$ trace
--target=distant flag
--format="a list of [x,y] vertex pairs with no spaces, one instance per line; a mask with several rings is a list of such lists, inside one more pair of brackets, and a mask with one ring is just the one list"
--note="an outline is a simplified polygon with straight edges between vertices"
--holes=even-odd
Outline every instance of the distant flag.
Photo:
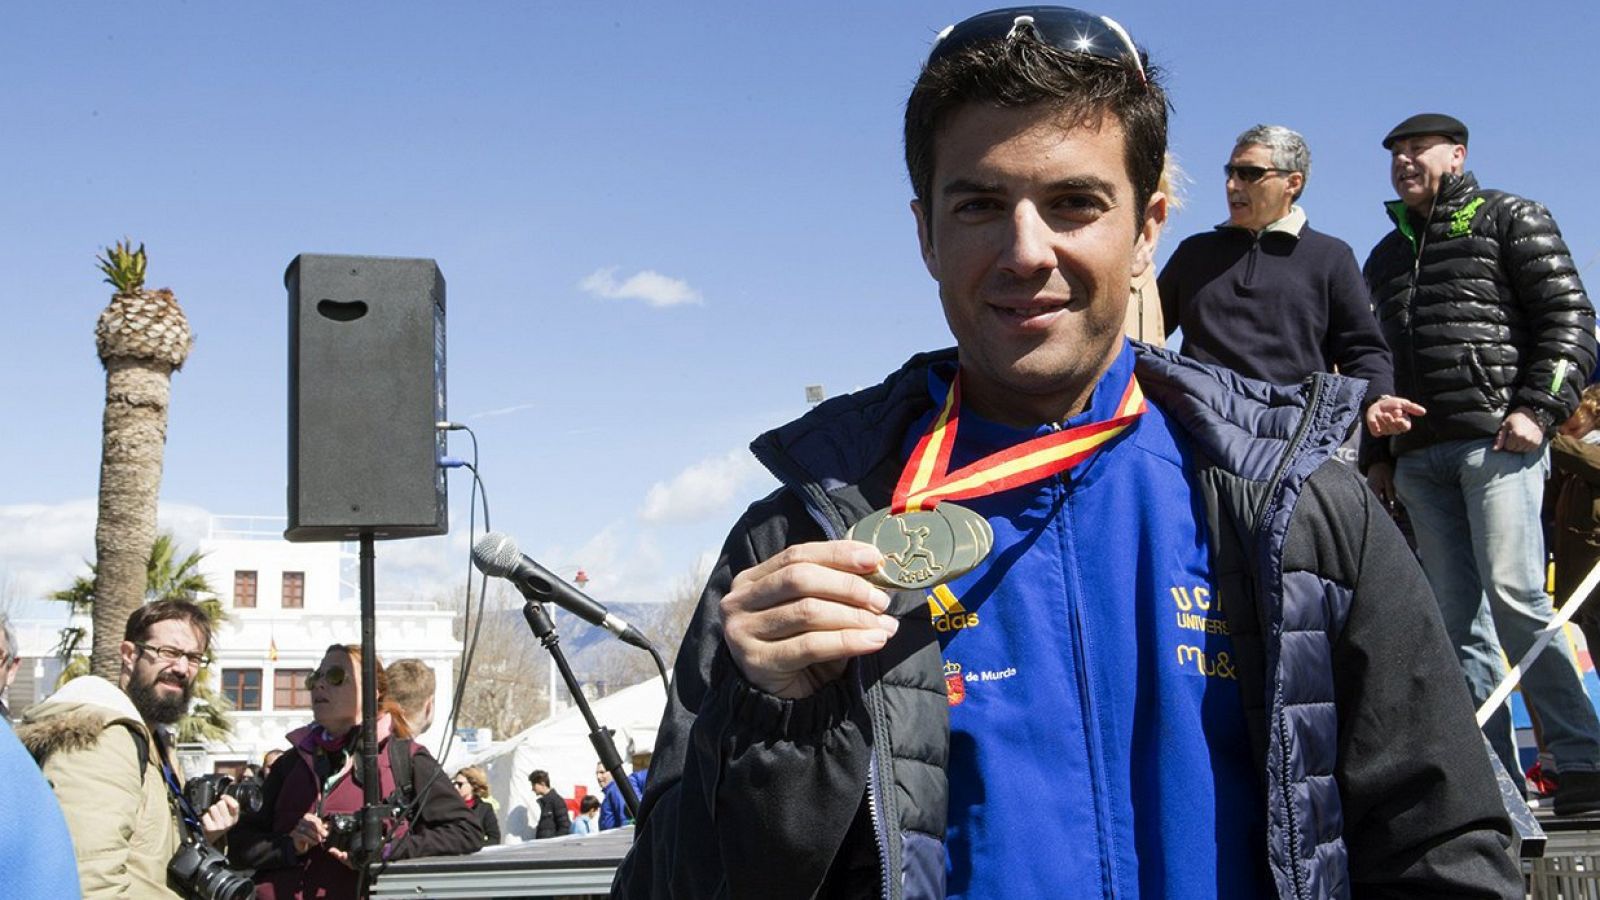
[[276,661],[278,658],[278,651],[275,642],[275,638],[270,638],[267,655],[268,661]]

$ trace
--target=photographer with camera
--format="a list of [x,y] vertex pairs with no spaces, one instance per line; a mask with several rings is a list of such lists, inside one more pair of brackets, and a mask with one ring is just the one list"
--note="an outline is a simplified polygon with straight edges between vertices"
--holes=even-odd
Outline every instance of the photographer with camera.
[[[263,900],[356,896],[360,883],[355,868],[361,856],[359,819],[364,797],[360,771],[361,689],[361,651],[359,645],[330,645],[318,669],[308,677],[314,722],[287,735],[293,750],[269,768],[259,812],[244,814],[230,836],[230,855],[237,866],[254,868],[257,896]],[[376,859],[388,860],[475,852],[483,846],[482,830],[429,753],[413,741],[410,728],[390,695],[382,663],[375,661],[380,717],[376,725],[381,796],[390,807]]]
[[229,870],[214,846],[239,818],[238,800],[223,793],[197,806],[184,799],[182,776],[174,762],[171,728],[188,709],[195,680],[209,661],[210,625],[204,611],[191,601],[176,599],[148,603],[130,615],[120,647],[121,669],[117,686],[95,675],[76,678],[27,713],[17,733],[39,763],[58,798],[73,840],[83,897],[235,897],[228,887],[249,882]]

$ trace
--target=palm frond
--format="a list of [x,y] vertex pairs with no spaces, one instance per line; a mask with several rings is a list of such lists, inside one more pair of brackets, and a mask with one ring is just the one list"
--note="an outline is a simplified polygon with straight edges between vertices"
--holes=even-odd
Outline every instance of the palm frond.
[[73,679],[90,673],[90,661],[88,655],[78,654],[67,656],[67,663],[55,682],[54,689],[58,689]]
[[125,238],[106,250],[103,256],[96,256],[98,267],[106,276],[105,281],[110,284],[121,294],[132,294],[142,289],[145,281],[147,258],[144,244],[140,244],[137,250],[132,250],[131,241]]
[[231,703],[213,688],[210,681],[210,670],[202,670],[195,679],[193,694],[195,701],[189,711],[176,725],[179,742],[225,741],[232,734],[232,722],[228,714],[232,709]]

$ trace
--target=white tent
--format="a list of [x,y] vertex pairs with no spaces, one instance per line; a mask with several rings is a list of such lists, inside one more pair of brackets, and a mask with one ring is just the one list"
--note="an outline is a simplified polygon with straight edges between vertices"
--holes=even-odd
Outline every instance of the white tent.
[[[565,799],[574,801],[582,792],[595,793],[600,790],[595,778],[597,755],[589,738],[589,727],[575,705],[473,756],[447,766],[451,773],[467,765],[481,766],[486,771],[492,795],[496,800],[505,844],[532,840],[539,813],[527,776],[539,768],[548,771],[552,787]],[[590,703],[598,723],[615,731],[613,739],[626,765],[633,752],[648,752],[654,748],[658,726],[666,705],[666,695],[659,676]]]

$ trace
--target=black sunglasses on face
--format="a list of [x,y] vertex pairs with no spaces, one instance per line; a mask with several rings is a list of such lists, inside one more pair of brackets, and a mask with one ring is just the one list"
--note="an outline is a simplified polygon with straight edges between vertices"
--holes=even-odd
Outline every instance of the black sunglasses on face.
[[968,47],[987,42],[1011,39],[1024,30],[1030,31],[1038,41],[1061,51],[1088,56],[1120,64],[1131,60],[1142,82],[1147,82],[1144,60],[1127,31],[1113,19],[1076,9],[1056,6],[1029,6],[994,10],[978,14],[942,31],[936,40],[925,65],[929,66]]
[[1269,174],[1289,174],[1291,170],[1257,166],[1224,164],[1223,169],[1225,177],[1232,177],[1246,183],[1256,183]]
[[342,685],[346,678],[346,671],[341,666],[331,666],[325,669],[312,672],[306,676],[305,683],[307,691],[313,689],[319,681],[325,681],[329,686],[334,687]]

